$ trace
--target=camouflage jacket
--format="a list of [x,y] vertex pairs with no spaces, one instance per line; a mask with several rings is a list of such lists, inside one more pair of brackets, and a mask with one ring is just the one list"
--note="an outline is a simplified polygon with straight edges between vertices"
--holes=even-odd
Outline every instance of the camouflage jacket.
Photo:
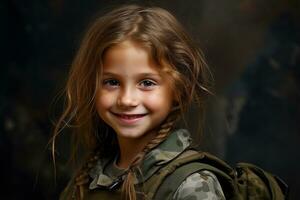
[[[174,159],[186,149],[191,143],[191,139],[189,133],[183,129],[175,131],[169,135],[167,139],[148,153],[147,153],[143,162],[140,167],[142,174],[137,173],[136,177],[135,184],[143,183],[155,173],[160,166],[169,162]],[[201,171],[188,176],[177,189],[173,197],[174,200],[192,199],[195,200],[212,200],[225,199],[221,186],[216,177],[212,172],[206,171]],[[95,167],[90,170],[89,175],[92,180],[89,186],[89,190],[94,190],[97,188],[109,188],[111,189],[126,172],[126,170],[118,168],[116,164],[116,158],[109,159],[99,159]]]

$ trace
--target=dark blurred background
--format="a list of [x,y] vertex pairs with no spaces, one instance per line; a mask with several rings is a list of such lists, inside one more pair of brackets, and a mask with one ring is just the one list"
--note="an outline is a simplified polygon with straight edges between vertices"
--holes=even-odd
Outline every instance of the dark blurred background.
[[[69,178],[69,171],[65,164],[68,158],[69,140],[62,137],[57,154],[57,174],[55,179],[50,149],[47,145],[52,131],[52,120],[60,111],[60,106],[52,107],[52,102],[63,86],[73,57],[88,21],[97,10],[105,11],[114,6],[125,3],[135,3],[160,6],[169,10],[178,17],[202,49],[215,76],[216,88],[216,97],[211,98],[208,108],[204,141],[205,148],[233,164],[239,161],[252,162],[283,178],[290,186],[290,199],[300,199],[300,177],[299,173],[300,165],[300,47],[300,0],[237,0],[217,1],[207,0],[183,1],[179,0],[159,1],[122,1],[113,0],[107,1],[59,0],[39,1],[1,0],[0,5],[1,30],[0,34],[1,54],[0,136],[1,164],[2,177],[0,199],[56,199]],[[197,121],[194,114],[192,109],[188,118],[190,122]],[[191,124],[191,130],[195,129],[195,125]]]

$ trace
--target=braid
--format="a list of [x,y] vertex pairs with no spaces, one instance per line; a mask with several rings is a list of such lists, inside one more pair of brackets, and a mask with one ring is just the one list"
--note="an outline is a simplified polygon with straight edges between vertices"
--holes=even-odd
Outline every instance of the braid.
[[[126,200],[135,200],[137,199],[136,195],[136,191],[134,186],[135,174],[135,169],[139,169],[138,167],[144,158],[147,153],[152,149],[158,145],[167,138],[177,119],[179,115],[173,114],[169,115],[163,124],[161,125],[159,130],[156,135],[144,148],[136,157],[134,161],[130,165],[127,175],[124,180],[122,187],[122,198]],[[78,172],[75,178],[75,185],[72,193],[71,199],[83,200],[84,196],[83,190],[85,185],[89,182],[89,178],[88,173],[95,165],[100,156],[98,151],[93,151],[87,158],[86,162]]]
[[88,172],[94,167],[96,163],[99,158],[99,152],[97,151],[98,152],[93,152],[87,157],[87,161],[86,162],[78,172],[76,176],[75,177],[75,184],[74,189],[72,193],[72,199],[82,200],[84,197],[83,191],[84,185],[88,183],[89,181],[89,177]]
[[161,125],[159,130],[157,134],[144,148],[136,157],[134,161],[130,164],[129,170],[125,179],[122,186],[122,195],[125,200],[135,200],[137,199],[136,195],[136,191],[134,186],[134,182],[135,174],[133,169],[139,169],[139,167],[138,167],[144,158],[147,153],[152,149],[157,146],[166,139],[174,126],[175,123],[178,117],[179,116],[173,113],[167,117],[166,121]]
[[174,125],[177,119],[175,116],[171,117],[172,116],[168,117],[166,121],[161,126],[155,138],[152,139],[144,148],[142,152],[145,154],[158,145],[163,141],[166,139]]

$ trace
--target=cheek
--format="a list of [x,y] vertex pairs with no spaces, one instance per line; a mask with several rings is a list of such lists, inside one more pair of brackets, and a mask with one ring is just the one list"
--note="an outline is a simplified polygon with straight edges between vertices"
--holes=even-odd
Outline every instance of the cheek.
[[150,95],[145,98],[145,105],[150,109],[154,111],[164,112],[168,112],[170,110],[173,100],[172,96],[169,91],[165,90],[154,94]]
[[111,95],[104,93],[100,91],[100,92],[97,93],[96,102],[96,107],[97,111],[99,114],[105,110],[105,109],[109,109],[112,105],[113,103],[113,97]]

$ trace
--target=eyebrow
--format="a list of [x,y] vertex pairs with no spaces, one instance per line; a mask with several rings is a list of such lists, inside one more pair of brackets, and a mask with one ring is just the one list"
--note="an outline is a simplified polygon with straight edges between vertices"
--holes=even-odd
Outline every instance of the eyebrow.
[[[141,77],[154,77],[152,76],[158,77],[156,76],[160,77],[162,76],[158,73],[139,73],[137,74],[136,75],[136,76]],[[110,76],[118,76],[116,77],[120,76],[119,74],[111,72],[103,72],[103,75]]]

